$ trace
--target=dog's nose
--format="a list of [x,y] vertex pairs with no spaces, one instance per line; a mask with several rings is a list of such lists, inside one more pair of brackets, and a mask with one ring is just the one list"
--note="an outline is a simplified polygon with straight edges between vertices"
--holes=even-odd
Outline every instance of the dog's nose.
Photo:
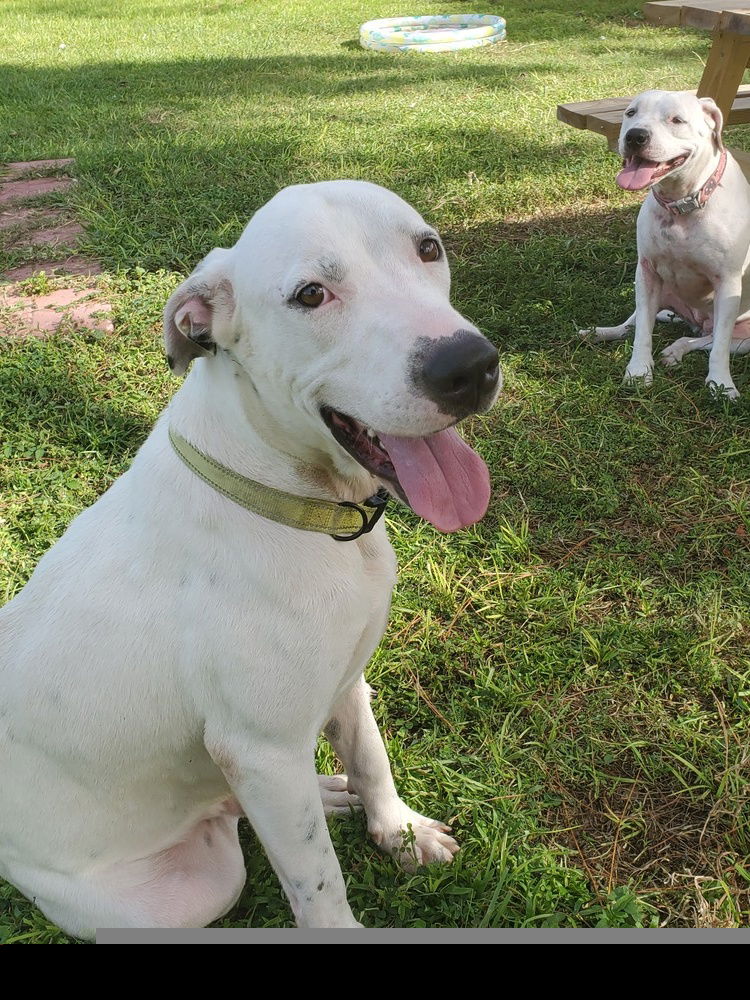
[[650,135],[646,129],[640,128],[633,128],[628,130],[625,136],[625,141],[628,146],[639,148],[644,146],[648,142]]
[[464,416],[481,408],[489,399],[497,387],[499,378],[498,351],[483,335],[465,330],[459,330],[451,336],[443,338],[433,343],[422,360],[421,383],[426,393],[443,411],[459,416]]

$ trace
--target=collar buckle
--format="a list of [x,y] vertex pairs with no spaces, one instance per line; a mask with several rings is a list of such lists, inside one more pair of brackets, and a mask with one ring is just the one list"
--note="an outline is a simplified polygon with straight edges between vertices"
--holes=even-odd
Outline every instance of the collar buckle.
[[330,535],[335,541],[343,542],[355,540],[366,534],[371,532],[384,513],[389,499],[388,493],[381,487],[377,492],[359,504],[347,501],[340,501],[337,505],[357,510],[362,519],[362,525],[354,534],[344,535]]
[[671,203],[669,207],[675,214],[682,215],[687,215],[698,209],[703,209],[704,203],[701,199],[702,192],[700,190]]

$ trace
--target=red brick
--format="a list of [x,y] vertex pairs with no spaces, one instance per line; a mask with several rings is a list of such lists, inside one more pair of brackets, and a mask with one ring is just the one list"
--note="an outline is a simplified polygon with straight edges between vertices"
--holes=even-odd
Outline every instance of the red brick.
[[18,180],[8,181],[0,185],[0,205],[22,199],[31,198],[52,193],[64,192],[70,188],[75,182],[73,178],[63,177],[61,178],[41,178],[29,180]]
[[51,159],[32,161],[19,161],[6,164],[6,169],[14,175],[18,175],[40,169],[65,169],[73,165],[76,161],[72,158],[65,158],[61,159]]

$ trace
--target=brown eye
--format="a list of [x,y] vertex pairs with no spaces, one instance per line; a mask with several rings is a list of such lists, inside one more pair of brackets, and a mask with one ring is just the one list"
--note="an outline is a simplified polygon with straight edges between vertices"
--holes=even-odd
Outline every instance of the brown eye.
[[431,238],[427,238],[421,241],[419,248],[419,253],[420,259],[424,262],[433,262],[439,259],[441,255],[441,251],[440,246],[437,241]]
[[680,125],[685,123],[686,122],[682,119],[676,116],[675,116],[671,118],[671,122],[676,125]]
[[303,305],[310,308],[315,308],[319,306],[323,303],[325,296],[325,289],[320,285],[316,283],[312,283],[305,286],[297,293],[295,297],[298,302]]

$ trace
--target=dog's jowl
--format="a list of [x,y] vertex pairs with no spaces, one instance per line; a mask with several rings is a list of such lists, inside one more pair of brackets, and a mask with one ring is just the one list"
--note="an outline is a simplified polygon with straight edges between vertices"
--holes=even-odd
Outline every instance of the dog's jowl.
[[[234,906],[246,879],[236,826],[245,814],[258,834],[301,926],[356,927],[324,816],[362,806],[374,841],[406,865],[451,860],[457,846],[445,825],[414,812],[398,797],[362,671],[384,630],[397,567],[381,515],[388,495],[399,498],[442,531],[455,531],[482,518],[489,500],[488,469],[454,429],[459,419],[492,406],[501,383],[496,350],[449,302],[449,270],[439,235],[396,195],[368,183],[343,181],[287,188],[257,212],[233,249],[214,249],[172,296],[165,309],[165,346],[174,373],[190,372],[128,470],[95,505],[82,513],[40,563],[24,590],[0,612],[0,873],[36,902],[52,921],[74,935],[91,936],[97,926],[176,927],[207,925]],[[313,747],[324,729],[350,776],[316,776]]]
[[618,147],[624,162],[616,181],[624,190],[650,190],[637,218],[638,263],[635,276],[636,310],[622,325],[594,329],[595,340],[620,340],[635,328],[633,352],[626,371],[626,380],[652,381],[652,334],[656,318],[679,319],[688,325],[696,336],[680,338],[661,353],[663,364],[674,367],[691,350],[710,350],[707,384],[714,390],[735,399],[738,394],[730,373],[729,354],[750,352],[750,187],[738,163],[722,145],[722,113],[711,98],[698,98],[687,92],[648,91],[634,98],[625,112]]

